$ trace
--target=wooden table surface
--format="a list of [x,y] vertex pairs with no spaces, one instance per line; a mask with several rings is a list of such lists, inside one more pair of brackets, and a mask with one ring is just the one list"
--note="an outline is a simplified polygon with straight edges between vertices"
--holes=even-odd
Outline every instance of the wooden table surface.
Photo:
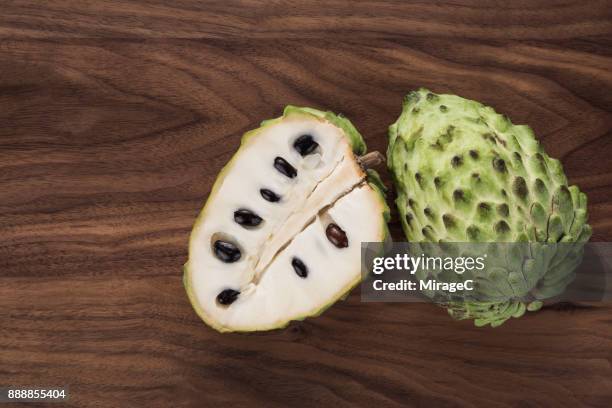
[[[159,407],[258,406],[268,407],[523,406],[610,406],[612,402],[612,304],[556,304],[495,329],[474,327],[470,322],[455,322],[434,305],[361,303],[358,290],[320,317],[292,324],[284,330],[252,334],[219,334],[201,323],[189,304],[180,281],[189,232],[219,170],[237,148],[242,133],[279,114],[285,104],[305,105],[341,111],[361,129],[371,150],[385,150],[387,126],[400,114],[402,96],[421,85],[440,93],[455,93],[490,104],[519,123],[530,123],[551,155],[562,160],[569,178],[587,193],[594,241],[612,241],[612,6],[609,1],[382,2],[180,1],[5,1],[0,9],[0,385],[69,385],[71,393],[70,407]],[[396,239],[402,238],[396,221],[391,225]]]

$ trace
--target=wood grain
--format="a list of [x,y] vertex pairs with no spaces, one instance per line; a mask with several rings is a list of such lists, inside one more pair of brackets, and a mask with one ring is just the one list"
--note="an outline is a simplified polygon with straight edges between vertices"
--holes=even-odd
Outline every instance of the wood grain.
[[[276,2],[114,1],[4,1],[0,14],[0,340],[0,384],[71,386],[70,407],[321,406],[445,406],[609,406],[612,396],[612,305],[604,303],[585,305],[555,305],[495,329],[476,329],[468,322],[453,322],[442,310],[430,305],[360,303],[358,291],[320,317],[292,324],[285,330],[245,335],[220,335],[202,324],[190,307],[181,285],[181,267],[186,259],[188,234],[218,172],[234,151],[243,132],[278,114],[287,103],[339,110],[355,122],[371,149],[386,150],[386,128],[399,114],[404,93],[421,86],[480,100],[509,115],[517,123],[530,123],[551,155],[561,159],[569,178],[587,193],[594,241],[612,241],[612,31],[609,2],[349,2],[293,3]],[[395,221],[391,227],[397,240],[402,236]]]

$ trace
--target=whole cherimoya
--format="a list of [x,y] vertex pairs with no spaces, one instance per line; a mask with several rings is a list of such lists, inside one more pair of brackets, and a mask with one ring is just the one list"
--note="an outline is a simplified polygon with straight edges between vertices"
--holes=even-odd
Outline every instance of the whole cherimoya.
[[[397,191],[397,204],[404,232],[410,242],[526,242],[531,246],[523,260],[489,268],[474,276],[477,294],[488,300],[456,302],[448,299],[437,302],[448,308],[450,314],[457,318],[474,318],[477,325],[499,325],[509,318],[523,315],[526,310],[538,310],[542,304],[541,300],[560,294],[574,277],[574,269],[581,259],[583,246],[570,244],[587,242],[591,234],[591,228],[587,223],[587,197],[575,186],[569,186],[560,162],[546,154],[528,126],[512,124],[507,117],[480,103],[453,95],[439,95],[424,89],[409,93],[405,99],[401,116],[389,129],[388,165],[393,175]],[[434,291],[425,294],[434,299],[446,299]]]
[[382,195],[381,186],[375,173],[364,169],[375,155],[365,155],[366,146],[361,136],[347,119],[328,112],[288,106],[281,117],[263,122],[260,127],[245,134],[239,149],[218,176],[205,206],[197,219],[190,238],[189,259],[185,266],[184,282],[189,298],[200,317],[208,324],[219,331],[252,331],[279,328],[291,321],[317,315],[347,293],[361,278],[361,242],[384,240],[387,230],[388,208]]

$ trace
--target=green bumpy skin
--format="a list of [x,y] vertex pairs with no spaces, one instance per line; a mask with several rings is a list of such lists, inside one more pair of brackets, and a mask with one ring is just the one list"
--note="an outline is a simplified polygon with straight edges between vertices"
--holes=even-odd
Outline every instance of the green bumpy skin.
[[[591,228],[587,223],[587,197],[575,186],[569,186],[560,162],[548,156],[540,145],[531,129],[524,125],[514,125],[507,117],[480,103],[453,95],[438,95],[423,88],[408,94],[404,100],[402,113],[396,122],[390,126],[387,159],[397,191],[397,205],[406,237],[412,242],[519,242],[540,243],[540,253],[550,251],[544,243],[584,243],[591,237]],[[533,262],[512,266],[518,270],[496,270],[482,282],[476,281],[476,290],[508,293],[507,299],[491,302],[444,303],[452,316],[459,319],[474,318],[476,326],[498,326],[511,317],[517,317],[542,306],[541,300],[560,294],[574,277],[574,268],[582,258],[582,245],[567,245],[573,249],[547,255],[546,262],[533,266]]]

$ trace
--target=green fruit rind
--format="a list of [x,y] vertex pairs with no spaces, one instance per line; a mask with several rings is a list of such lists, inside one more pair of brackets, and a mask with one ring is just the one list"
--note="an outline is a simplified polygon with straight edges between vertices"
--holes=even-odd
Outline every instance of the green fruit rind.
[[[542,305],[541,300],[560,294],[574,277],[573,272],[582,255],[582,243],[588,241],[592,231],[587,222],[587,196],[576,186],[569,186],[560,162],[547,155],[529,126],[513,124],[509,118],[478,102],[451,95],[437,94],[422,88],[404,97],[402,114],[389,128],[389,143],[387,151],[387,163],[397,190],[397,205],[403,230],[408,240],[414,242],[533,242],[532,251],[537,250],[537,256],[523,265],[514,265],[511,270],[500,268],[491,270],[489,276],[477,283],[477,290],[487,295],[501,294],[508,299],[492,302],[471,302],[444,304],[452,317],[459,319],[474,319],[476,326],[490,325],[496,327],[512,317],[520,317],[527,311],[537,311]],[[548,246],[560,242],[566,244]]]
[[390,209],[386,200],[387,189],[381,179],[379,174],[376,170],[372,169],[367,169],[366,172],[369,186],[377,192],[380,198],[384,209],[383,216],[385,220],[385,226],[390,220]]
[[[343,130],[345,135],[348,139],[352,147],[353,151],[356,155],[362,155],[367,152],[367,148],[362,136],[351,122],[341,114],[336,114],[330,111],[323,111],[312,108],[289,105],[284,108],[283,116],[274,119],[266,120],[261,123],[262,127],[279,121],[291,115],[297,114],[314,116],[316,118],[320,120],[325,120],[331,123],[337,127]],[[254,130],[254,131],[258,131],[262,128]]]

